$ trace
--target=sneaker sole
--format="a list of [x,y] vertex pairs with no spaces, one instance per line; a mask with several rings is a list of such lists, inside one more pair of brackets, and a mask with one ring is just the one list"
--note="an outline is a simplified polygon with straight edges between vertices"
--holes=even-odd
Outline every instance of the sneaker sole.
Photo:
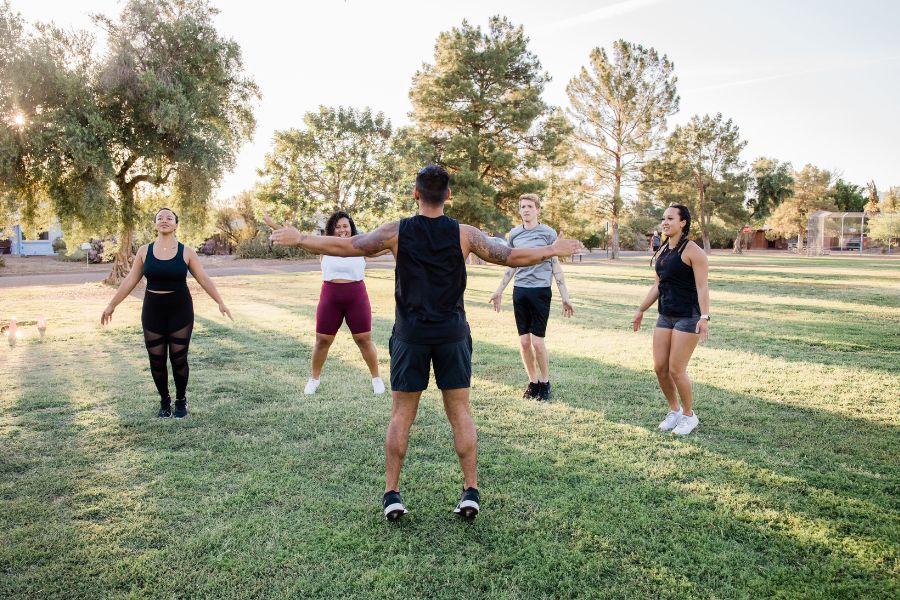
[[385,518],[389,521],[395,521],[404,515],[408,513],[408,511],[405,506],[399,503],[395,503],[390,505],[384,509],[384,514]]
[[467,501],[460,502],[454,510],[455,513],[466,519],[474,519],[480,511],[480,505],[476,502],[467,500]]

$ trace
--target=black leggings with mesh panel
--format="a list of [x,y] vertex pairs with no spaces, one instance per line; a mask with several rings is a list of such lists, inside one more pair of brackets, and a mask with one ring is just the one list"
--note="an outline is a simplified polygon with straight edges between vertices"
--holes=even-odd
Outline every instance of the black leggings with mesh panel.
[[189,374],[189,369],[187,357],[194,320],[192,297],[187,289],[168,293],[145,292],[141,318],[146,346],[149,356],[152,377],[162,400],[169,398],[167,365],[167,354],[171,362],[176,391],[176,400],[185,398]]

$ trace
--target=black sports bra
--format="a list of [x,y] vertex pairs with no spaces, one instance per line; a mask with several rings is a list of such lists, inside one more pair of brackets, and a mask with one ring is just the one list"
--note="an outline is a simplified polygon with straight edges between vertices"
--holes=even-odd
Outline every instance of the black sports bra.
[[183,252],[184,246],[179,241],[175,257],[168,260],[162,260],[155,257],[153,253],[153,243],[149,244],[143,267],[143,274],[147,280],[147,290],[156,291],[187,291],[186,279],[188,267],[184,260]]

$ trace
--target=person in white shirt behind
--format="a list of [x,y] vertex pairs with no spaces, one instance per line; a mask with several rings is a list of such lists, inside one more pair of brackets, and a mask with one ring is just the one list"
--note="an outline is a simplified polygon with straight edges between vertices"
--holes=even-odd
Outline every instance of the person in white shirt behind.
[[[316,314],[316,339],[312,354],[311,375],[303,391],[307,395],[314,394],[319,386],[322,369],[336,334],[345,320],[358,347],[371,373],[374,394],[385,393],[385,386],[380,376],[376,348],[371,338],[372,312],[364,280],[366,257],[340,257],[327,255],[322,257],[321,264],[323,282]],[[325,235],[349,238],[357,234],[356,226],[349,214],[338,210],[328,219],[325,229]]]

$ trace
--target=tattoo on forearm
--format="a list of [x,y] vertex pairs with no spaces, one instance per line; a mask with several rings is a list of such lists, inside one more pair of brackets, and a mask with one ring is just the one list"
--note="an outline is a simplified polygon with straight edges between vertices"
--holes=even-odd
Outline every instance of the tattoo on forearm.
[[493,239],[477,229],[473,229],[470,233],[469,239],[471,251],[484,260],[497,264],[505,264],[512,251],[506,244],[497,239]]
[[362,250],[366,255],[370,256],[386,250],[390,248],[390,241],[399,234],[399,222],[391,222],[380,227],[369,233],[356,236],[350,239],[353,247]]

